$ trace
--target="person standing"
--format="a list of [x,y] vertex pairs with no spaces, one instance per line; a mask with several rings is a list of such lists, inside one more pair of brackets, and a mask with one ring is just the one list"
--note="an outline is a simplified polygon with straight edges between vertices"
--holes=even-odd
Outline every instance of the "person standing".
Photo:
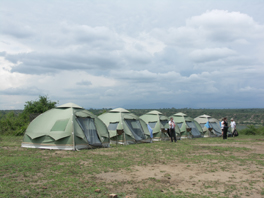
[[223,139],[227,139],[227,138],[228,124],[227,119],[225,116],[224,121],[223,126],[224,124],[223,131]]
[[233,118],[231,118],[231,123],[230,123],[232,135],[234,138],[234,133],[236,129],[236,124]]
[[177,140],[176,139],[175,127],[175,123],[172,117],[171,116],[169,123],[169,125],[170,129],[169,127],[170,133],[171,141],[172,143],[174,138],[175,144]]
[[224,133],[224,118],[222,118],[221,125],[222,137]]

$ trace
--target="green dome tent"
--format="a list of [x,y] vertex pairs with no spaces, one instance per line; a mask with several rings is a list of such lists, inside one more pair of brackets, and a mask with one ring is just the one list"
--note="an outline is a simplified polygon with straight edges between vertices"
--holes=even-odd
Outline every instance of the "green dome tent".
[[210,117],[212,116],[206,115],[200,115],[193,120],[195,120],[199,123],[204,132],[204,137],[219,137],[223,134],[222,133],[219,121],[217,119]]
[[[154,110],[155,111],[151,111],[139,117],[143,120],[152,128],[153,132],[153,141],[159,141],[164,140],[162,141],[170,140],[170,138],[167,132],[168,127],[169,129],[169,123],[168,125],[169,118],[166,116],[162,115],[162,113],[158,111]],[[175,132],[178,133],[180,133],[180,131],[178,127],[175,127]],[[178,138],[178,134],[177,135]]]
[[178,126],[180,129],[181,134],[181,138],[196,138],[203,137],[203,131],[200,125],[192,118],[183,113],[180,112],[180,113],[173,114],[172,116],[175,122]]
[[105,124],[108,128],[110,136],[111,143],[130,144],[136,143],[151,142],[150,134],[148,130],[147,124],[144,121],[134,114],[125,109],[121,108],[117,108],[117,109],[110,110],[110,111],[99,116],[99,117]]
[[71,103],[68,103],[55,108],[54,108],[43,113],[34,119],[29,125],[25,133],[22,144],[21,146],[27,148],[55,149],[68,150],[75,150],[87,148],[104,147],[109,147],[110,140],[109,137],[109,133],[104,123],[98,118],[90,112],[75,104]]

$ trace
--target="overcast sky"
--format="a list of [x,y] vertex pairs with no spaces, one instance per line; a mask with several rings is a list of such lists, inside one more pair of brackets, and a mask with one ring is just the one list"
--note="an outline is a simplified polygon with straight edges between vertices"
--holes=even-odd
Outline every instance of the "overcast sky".
[[85,0],[66,1],[52,0],[0,0],[0,109],[23,109],[26,101],[37,100],[40,95],[47,95],[51,101],[58,101],[60,105],[65,103],[72,102],[86,108],[172,108],[264,108],[264,0],[258,0],[151,0]]

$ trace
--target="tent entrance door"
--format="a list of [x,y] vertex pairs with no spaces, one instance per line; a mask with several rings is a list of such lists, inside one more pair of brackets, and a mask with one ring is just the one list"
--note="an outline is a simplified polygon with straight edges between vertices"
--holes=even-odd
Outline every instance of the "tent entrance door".
[[87,140],[90,145],[95,146],[102,146],[102,144],[98,136],[97,130],[94,121],[94,119],[87,117],[77,117],[77,120],[84,133]]
[[187,126],[190,128],[191,128],[191,132],[193,137],[201,137],[201,135],[199,131],[195,125],[195,123],[191,121],[186,121]]
[[138,141],[146,139],[146,138],[144,134],[144,132],[140,123],[139,120],[129,119],[124,119],[125,122],[128,127],[133,135],[136,141]]

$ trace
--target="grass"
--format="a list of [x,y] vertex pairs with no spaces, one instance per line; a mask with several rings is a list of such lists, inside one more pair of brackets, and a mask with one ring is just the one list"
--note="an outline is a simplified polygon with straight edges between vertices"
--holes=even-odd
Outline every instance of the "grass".
[[[61,151],[20,148],[22,137],[2,136],[0,142],[0,197],[106,197],[111,193],[115,193],[120,197],[124,197],[130,195],[137,197],[238,197],[251,195],[255,185],[263,184],[264,154],[252,153],[250,148],[242,147],[245,145],[262,143],[263,137],[253,136],[241,136],[238,138],[230,138],[224,142],[221,138],[204,138],[180,141],[176,144],[172,144],[168,142],[156,142],[152,144],[141,144],[125,146],[118,145],[114,145],[110,148],[95,149],[76,151]],[[217,174],[219,171],[224,172],[229,172],[229,166],[235,165],[243,167],[249,174],[255,174],[256,170],[261,171],[260,178],[243,181],[242,186],[238,183],[230,185],[222,183],[223,189],[218,189],[219,182],[211,182],[207,183],[201,180],[194,183],[193,186],[200,184],[201,191],[197,192],[182,189],[178,189],[177,185],[170,185],[166,182],[172,175],[163,170],[156,171],[163,176],[162,179],[150,176],[148,179],[138,182],[132,179],[124,180],[114,180],[110,181],[96,178],[98,174],[115,173],[122,171],[126,173],[133,172],[135,166],[144,167],[155,165],[163,165],[168,166],[182,163],[189,171],[194,167],[206,167],[205,172],[209,174]],[[245,193],[240,195],[240,187],[244,187]],[[240,147],[232,147],[233,142],[242,146]],[[264,194],[263,188],[258,191],[260,196]],[[235,180],[236,178],[231,172],[229,178]],[[250,167],[253,163],[256,167],[253,172]],[[247,152],[252,154],[244,155],[236,155]],[[189,180],[196,179],[192,175]],[[100,193],[94,191],[100,189]],[[228,146],[221,146],[223,143]]]

